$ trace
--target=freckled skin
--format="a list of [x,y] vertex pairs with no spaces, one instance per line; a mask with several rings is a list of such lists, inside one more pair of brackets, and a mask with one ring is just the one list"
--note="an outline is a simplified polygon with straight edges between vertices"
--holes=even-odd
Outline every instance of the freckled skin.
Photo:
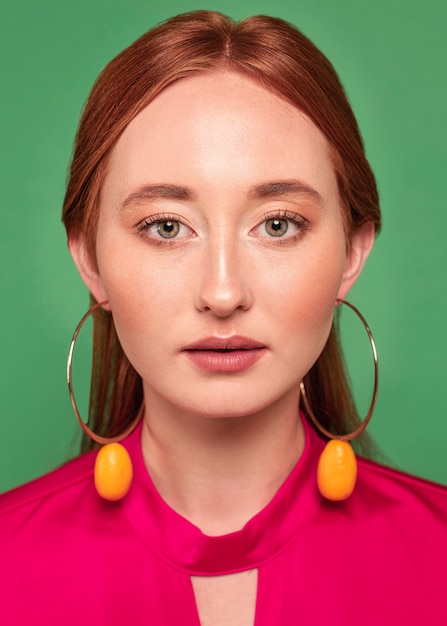
[[[128,125],[113,151],[101,197],[97,244],[98,274],[85,268],[81,273],[98,300],[109,300],[117,330],[126,354],[143,379],[146,406],[154,410],[168,410],[218,418],[247,415],[262,411],[280,402],[297,407],[300,381],[320,354],[330,330],[336,297],[344,297],[360,271],[364,255],[353,252],[348,259],[335,174],[324,135],[301,112],[247,77],[228,72],[221,74],[206,74],[184,79],[167,88]],[[234,374],[210,374],[195,367],[182,350],[187,344],[212,335],[227,337],[235,334],[249,337],[267,346],[265,354],[248,370]],[[284,180],[299,181],[319,193],[321,202],[300,193],[254,198],[248,193],[254,186]],[[124,201],[141,186],[162,184],[189,188],[193,193],[193,199],[161,198],[137,200],[121,210]],[[284,236],[274,238],[266,227],[266,216],[276,215],[283,221],[285,212],[307,222],[306,229],[290,220],[279,222],[288,229]],[[154,216],[166,216],[180,229],[173,239],[163,239],[156,225],[146,226]]]

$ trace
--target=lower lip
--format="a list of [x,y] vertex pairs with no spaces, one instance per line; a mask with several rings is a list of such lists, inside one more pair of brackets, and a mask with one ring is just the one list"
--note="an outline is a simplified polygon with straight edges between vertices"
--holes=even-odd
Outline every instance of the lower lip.
[[185,352],[189,359],[201,370],[212,373],[236,373],[245,371],[254,365],[263,355],[266,351],[265,347],[256,349],[234,350],[222,352],[211,350],[186,350]]

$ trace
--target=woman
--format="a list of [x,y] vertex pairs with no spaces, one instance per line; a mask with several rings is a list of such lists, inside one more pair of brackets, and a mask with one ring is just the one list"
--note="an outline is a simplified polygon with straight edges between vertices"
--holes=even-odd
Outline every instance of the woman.
[[317,484],[317,463],[325,444],[306,419],[314,417],[329,435],[357,431],[358,422],[343,372],[333,321],[334,311],[359,276],[380,225],[377,191],[353,114],[331,65],[305,37],[283,21],[265,17],[250,18],[238,24],[215,12],[198,12],[177,17],[146,34],[110,63],[98,79],[84,111],[76,142],[63,211],[70,251],[96,306],[94,357],[90,409],[92,430],[105,438],[118,438],[138,424],[120,446],[86,454],[53,473],[0,499],[2,546],[0,624],[76,624],[289,625],[296,624],[443,624],[446,618],[441,565],[447,556],[445,530],[446,490],[359,458],[355,485],[355,461],[341,444],[335,444],[354,469],[340,493],[333,492],[333,466],[324,460]]

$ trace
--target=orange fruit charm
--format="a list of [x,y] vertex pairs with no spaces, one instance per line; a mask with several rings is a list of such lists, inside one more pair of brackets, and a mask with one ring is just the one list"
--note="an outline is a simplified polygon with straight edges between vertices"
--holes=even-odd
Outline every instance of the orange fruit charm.
[[352,493],[356,484],[357,472],[357,464],[355,454],[353,449],[349,442],[335,439],[329,441],[326,445],[320,457],[317,472],[317,482],[320,493],[329,500],[338,501],[348,498]]
[[133,476],[133,471],[131,459],[126,449],[120,443],[112,443],[104,446],[100,449],[96,458],[94,473],[94,481],[97,492],[105,499],[113,501],[120,500],[126,495],[130,488]]

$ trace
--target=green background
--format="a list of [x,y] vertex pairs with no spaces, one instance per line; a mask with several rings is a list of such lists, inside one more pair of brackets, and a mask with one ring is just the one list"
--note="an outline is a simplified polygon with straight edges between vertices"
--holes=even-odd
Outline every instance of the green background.
[[[95,77],[108,60],[154,24],[174,14],[200,8],[218,9],[238,19],[256,13],[276,15],[294,23],[328,55],[342,78],[362,129],[368,154],[377,177],[382,200],[384,228],[362,277],[349,297],[365,315],[375,335],[381,362],[381,383],[378,403],[370,430],[392,463],[407,471],[447,483],[446,445],[447,441],[445,359],[446,265],[446,76],[445,72],[447,3],[382,0],[302,0],[212,1],[207,2],[130,0],[21,1],[3,3],[0,11],[1,79],[1,150],[0,307],[1,374],[0,379],[0,492],[52,469],[76,452],[77,431],[66,391],[65,362],[70,336],[88,304],[87,295],[68,254],[59,215],[70,152],[80,110]],[[367,407],[372,384],[368,346],[359,323],[346,311],[344,339],[361,410]],[[86,396],[88,357],[79,353],[77,386]],[[84,336],[81,349],[86,355],[88,339]]]

